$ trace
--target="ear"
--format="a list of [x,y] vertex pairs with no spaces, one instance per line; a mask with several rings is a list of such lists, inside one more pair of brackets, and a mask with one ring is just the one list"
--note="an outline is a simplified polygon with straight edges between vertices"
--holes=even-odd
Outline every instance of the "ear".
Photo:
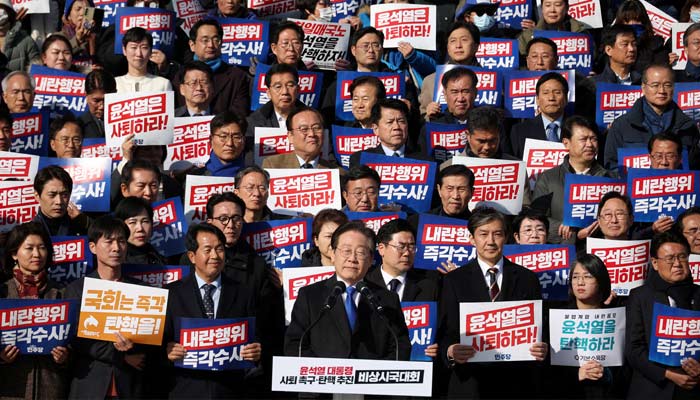
[[651,257],[651,264],[654,269],[654,270],[658,271],[658,259]]
[[383,258],[386,251],[386,245],[383,243],[379,243],[377,246],[377,250],[382,258]]
[[54,139],[50,139],[50,147],[55,153],[56,151],[56,145],[55,147],[56,140]]
[[187,254],[189,260],[191,264],[195,265],[195,253],[191,251],[188,251]]
[[93,242],[89,242],[89,248],[91,252],[91,253],[96,254],[96,244]]
[[349,195],[347,191],[343,190],[342,192],[342,196],[346,203],[347,205],[348,199],[348,195]]
[[122,196],[126,198],[127,197],[129,197],[128,188],[126,184],[122,183],[121,182],[120,187]]
[[330,258],[333,265],[335,265],[335,249],[331,249]]
[[193,54],[195,51],[195,42],[191,40],[188,41],[190,49],[192,52]]
[[351,47],[351,52],[354,58],[355,56],[356,58],[356,46],[354,45],[352,46]]
[[39,193],[35,191],[34,194],[35,199],[38,203],[40,200],[40,195]]
[[612,53],[612,48],[614,47],[607,45],[604,47],[604,51],[606,55],[610,56],[611,51]]
[[379,136],[378,133],[378,125],[375,123],[374,122],[371,126],[371,130],[372,129],[374,134],[377,136]]

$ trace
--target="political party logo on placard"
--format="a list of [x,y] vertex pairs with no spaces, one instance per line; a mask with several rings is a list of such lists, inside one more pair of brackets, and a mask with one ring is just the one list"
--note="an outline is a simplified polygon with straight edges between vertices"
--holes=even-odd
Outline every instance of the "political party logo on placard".
[[[617,149],[618,159],[618,165],[621,170],[625,171],[630,168],[644,168],[646,169],[651,168],[651,158],[647,147],[622,147]],[[685,147],[682,151],[682,156],[681,165],[682,169],[687,170],[689,169],[688,158],[688,152]]]
[[683,359],[690,358],[700,361],[700,312],[667,306],[660,303],[654,303],[652,323],[652,329],[649,347],[649,360],[668,366],[680,367]]
[[166,309],[168,298],[168,290],[142,285],[137,285],[85,277],[84,281],[77,335],[84,338],[107,341],[117,342],[117,332],[134,343],[161,345],[165,321]]
[[270,29],[269,22],[266,21],[234,18],[216,18],[222,27],[224,33],[221,46],[222,59],[229,64],[234,65],[249,66],[251,63],[251,58],[256,57],[259,63],[266,63],[269,49],[268,41]]
[[627,175],[627,182],[629,193],[633,208],[634,220],[640,222],[654,222],[665,216],[669,216],[675,219],[684,211],[698,203],[697,197],[700,192],[700,172],[694,171],[647,169],[629,168]]
[[424,212],[429,210],[432,197],[437,166],[435,162],[422,161],[402,157],[398,163],[396,157],[362,152],[360,156],[360,164],[366,165],[375,170],[379,174],[381,181],[379,197],[380,204],[394,203],[402,206],[402,211],[413,212]]
[[553,142],[546,140],[541,140],[526,138],[523,155],[527,172],[527,179],[532,191],[538,178],[544,171],[558,166],[562,164],[564,159],[568,153],[568,151],[561,142]]
[[606,130],[615,119],[627,113],[633,106],[639,97],[642,97],[641,86],[637,85],[627,85],[607,83],[598,83],[596,86],[596,122],[601,130]]
[[696,254],[690,254],[689,257],[689,265],[691,273],[691,275],[695,284],[700,284],[700,255]]
[[538,108],[536,102],[536,84],[540,77],[549,72],[558,72],[567,80],[568,86],[568,103],[566,108],[567,112],[573,111],[573,106],[575,102],[575,74],[573,69],[566,71],[504,71],[504,91],[505,95],[504,102],[505,116],[513,118],[534,118]]
[[130,264],[122,264],[122,272],[123,274],[139,280],[153,287],[162,288],[169,284],[182,279],[190,274],[191,267],[188,265],[152,265]]
[[3,349],[7,346],[16,346],[21,354],[40,355],[50,355],[54,347],[61,346],[67,346],[71,338],[75,336],[78,304],[77,300],[14,299],[3,299],[0,303],[0,345]]
[[0,181],[0,233],[9,232],[15,226],[26,222],[30,222],[36,215],[38,210],[38,202],[34,194],[33,182],[21,181]]
[[656,7],[644,0],[640,0],[646,10],[652,25],[655,34],[663,37],[664,41],[668,40],[671,36],[671,29],[673,24],[678,22],[676,19],[670,16]]
[[336,107],[335,105],[336,118],[343,121],[353,121],[354,117],[352,113],[352,95],[349,89],[354,79],[364,76],[373,76],[381,80],[385,87],[386,91],[386,97],[400,99],[405,96],[405,81],[403,72],[364,72],[338,71],[336,80],[337,84],[336,89]]
[[383,225],[392,220],[399,219],[406,219],[406,213],[398,211],[398,212],[387,211],[369,212],[354,212],[346,211],[345,213],[349,220],[360,220],[369,228],[373,230],[376,234]]
[[533,5],[532,0],[502,0],[495,16],[496,21],[506,27],[518,30],[522,28],[521,24],[523,19],[532,19],[533,10]]
[[181,161],[185,161],[190,163],[197,167],[203,167],[208,160],[211,153],[210,128],[210,123],[214,116],[204,116],[202,117],[188,117],[174,118],[173,131],[173,142],[167,145],[167,156],[164,162],[164,169],[169,170],[172,164]]
[[[500,107],[502,103],[502,97],[501,93],[503,77],[499,71],[491,70],[475,67],[469,67],[476,75],[478,80],[477,87],[477,95],[474,106],[488,105]],[[441,105],[442,112],[448,110],[444,90],[442,86],[442,76],[447,72],[455,68],[468,68],[450,63],[445,65],[438,65],[436,68],[435,83],[433,96],[433,100]]]
[[380,144],[379,137],[374,134],[372,129],[356,128],[337,125],[333,125],[331,130],[332,132],[332,139],[334,154],[339,165],[346,169],[349,169],[349,164],[350,156],[357,151],[361,151],[376,147]]
[[551,350],[551,364],[576,367],[581,366],[590,361],[595,361],[606,367],[623,366],[624,356],[626,321],[626,314],[624,306],[618,308],[594,309],[569,309],[563,310],[551,309],[549,326]]
[[416,49],[425,50],[436,50],[436,5],[395,3],[393,4],[370,5],[370,15],[371,25],[384,34],[384,40],[383,47],[388,48],[397,48],[399,43],[407,41]]
[[332,11],[332,15],[331,22],[338,22],[342,19],[351,16],[356,16],[358,8],[367,5],[376,3],[376,1],[370,0],[330,0],[330,7]]
[[302,60],[306,63],[314,63],[318,68],[322,69],[335,71],[335,61],[340,60],[348,60],[348,51],[350,38],[351,28],[350,24],[343,24],[328,22],[315,21],[308,19],[303,20],[297,19],[288,19],[303,28],[305,34],[302,55]]
[[443,162],[459,154],[465,149],[467,142],[467,126],[459,124],[444,124],[427,122],[425,125],[426,140],[427,144],[426,148],[429,156],[434,158],[438,162]]
[[[323,83],[323,74],[320,72],[304,71],[299,71],[299,80],[297,88],[298,92],[298,100],[310,107],[319,109],[321,100],[321,91]],[[251,97],[251,109],[253,112],[270,101],[268,93],[268,89],[265,83],[265,75],[271,66],[263,64],[258,64],[256,68],[256,73],[254,79],[254,83],[252,87],[253,91]]]
[[243,360],[242,351],[246,345],[255,342],[255,318],[216,319],[198,318],[176,318],[176,335],[175,340],[188,350],[183,359],[175,361],[175,367],[187,369],[217,371],[251,368],[255,366],[255,362]]
[[150,243],[159,253],[166,257],[172,256],[186,252],[185,239],[188,227],[183,208],[182,202],[180,196],[167,199],[152,203],[153,213],[153,228]]
[[291,320],[292,311],[300,289],[307,286],[327,279],[331,277],[335,274],[335,270],[333,266],[312,266],[314,267],[294,268],[287,268],[282,270],[283,290],[285,313],[285,324],[289,325]]
[[48,270],[49,280],[57,283],[66,284],[85,276],[93,270],[93,254],[89,251],[88,236],[51,236],[53,251],[53,264]]
[[204,9],[198,0],[172,0],[172,5],[178,19],[183,22],[179,25],[188,36],[190,31],[190,30],[195,23],[204,18],[207,14],[207,10]]
[[294,0],[247,0],[247,7],[252,10],[254,10],[258,17],[263,17],[282,14],[296,9],[296,4]]
[[696,122],[700,122],[700,83],[696,82],[686,82],[682,83],[674,83],[674,100],[681,110],[690,118]]
[[39,165],[40,169],[50,165],[56,165],[61,167],[68,172],[72,179],[73,183],[70,200],[83,212],[105,212],[110,211],[109,205],[110,195],[111,166],[112,160],[104,157],[102,158],[41,158]]
[[603,21],[600,0],[569,0],[568,15],[573,18],[588,25],[593,28],[603,28]]
[[575,246],[571,245],[554,244],[534,245],[505,245],[503,255],[512,262],[527,268],[535,272],[538,277],[542,291],[542,300],[568,300],[568,289],[569,267],[574,263],[576,253]]
[[10,152],[29,154],[39,156],[48,156],[49,140],[50,112],[48,109],[35,112],[11,114],[13,119]]
[[437,327],[437,302],[401,302],[402,313],[403,312],[411,343],[411,355],[410,359],[413,361],[432,361],[431,357],[425,355],[425,351],[431,344],[435,343]]
[[127,2],[120,0],[93,0],[95,7],[104,10],[104,16],[102,22],[102,28],[107,28],[112,25],[115,25],[116,14],[118,9],[121,8],[126,7]]
[[289,214],[288,210],[300,213],[308,213],[315,214],[324,209],[328,208],[339,209],[343,207],[340,197],[340,178],[338,169],[298,169],[268,169],[269,177],[269,196],[267,202],[268,207],[275,212]]
[[685,23],[673,23],[671,26],[671,37],[672,47],[671,51],[679,56],[679,57],[676,61],[672,66],[674,70],[685,70],[687,63],[688,58],[686,53],[683,39],[685,32],[689,26],[693,25],[690,21]]
[[444,262],[450,261],[460,266],[465,264],[476,256],[475,250],[471,245],[471,236],[467,226],[469,221],[460,219],[425,214],[419,214],[418,221],[416,243],[416,255],[414,263],[415,268],[435,270]]
[[623,180],[603,177],[573,174],[566,174],[564,181],[563,225],[580,228],[584,228],[596,221],[598,210],[598,203],[607,192],[616,191],[624,195],[627,191],[627,185]]
[[476,351],[474,356],[468,362],[517,361],[535,360],[530,354],[529,349],[533,343],[541,341],[542,333],[542,300],[534,300],[532,301],[516,301],[460,303],[460,344],[471,345]]
[[17,11],[23,8],[27,9],[26,10],[26,14],[46,14],[50,13],[50,6],[48,0],[11,0],[11,3],[14,10]]
[[59,70],[35,64],[32,64],[29,72],[35,80],[35,94],[33,106],[34,110],[47,110],[61,112],[71,112],[77,115],[82,113],[86,110],[87,102],[85,95],[84,87],[85,75],[80,73]]
[[153,36],[153,44],[152,48],[164,52],[168,58],[172,57],[175,43],[176,16],[174,11],[169,11],[158,8],[128,7],[121,7],[116,10],[115,20],[116,26],[115,33],[114,50],[115,54],[123,54],[122,47],[122,40],[127,31],[134,27],[141,27],[148,31]]
[[620,296],[627,296],[630,290],[643,284],[646,277],[650,256],[649,252],[650,240],[611,240],[588,237],[586,244],[586,249],[588,253],[598,256],[604,263],[607,267],[611,282],[612,290]]
[[593,39],[588,33],[582,33],[555,31],[539,30],[535,30],[533,37],[541,37],[548,38],[555,42],[557,46],[558,68],[564,70],[576,70],[585,76],[588,76],[592,67],[592,57],[595,51]]
[[241,240],[247,241],[266,262],[270,267],[283,268],[300,267],[303,252],[311,247],[312,241],[312,218],[305,219],[277,220],[244,224],[241,234]]
[[173,91],[150,93],[146,92],[128,93],[109,93],[105,95],[105,127],[106,143],[108,147],[121,146],[125,136],[135,134],[134,143],[138,145],[167,145],[173,143],[174,111]]
[[24,181],[33,180],[38,170],[40,157],[28,154],[0,151],[0,180]]
[[234,181],[232,177],[223,177],[205,176],[187,175],[185,180],[184,209],[187,225],[202,223],[206,221],[207,217],[206,212],[206,204],[208,199],[214,194],[234,191]]
[[519,61],[518,44],[517,40],[512,39],[490,38],[482,37],[476,55],[476,57],[482,67],[488,69],[519,69]]

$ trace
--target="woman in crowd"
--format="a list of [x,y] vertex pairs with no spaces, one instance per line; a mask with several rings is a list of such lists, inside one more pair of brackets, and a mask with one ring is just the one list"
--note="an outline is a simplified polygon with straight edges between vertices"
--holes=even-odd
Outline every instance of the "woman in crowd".
[[125,222],[130,231],[130,235],[127,241],[127,253],[125,263],[130,264],[167,265],[166,259],[150,244],[153,231],[153,210],[149,202],[143,198],[135,197],[127,197],[119,203],[114,212],[114,217]]
[[312,224],[312,236],[314,243],[314,247],[308,249],[302,255],[302,266],[332,266],[333,264],[330,257],[332,252],[330,245],[332,236],[336,229],[348,221],[347,215],[341,211],[333,209],[326,209],[319,212],[315,217]]
[[73,70],[72,60],[73,58],[73,51],[69,40],[65,36],[54,34],[45,40],[42,46],[41,55],[41,62],[47,67],[65,71]]
[[92,0],[67,0],[65,4],[63,19],[63,26],[60,33],[70,41],[74,59],[89,60],[95,55],[96,49],[96,36],[95,32],[101,28],[93,26],[93,21],[89,21],[85,20],[85,9],[88,7],[94,7]]

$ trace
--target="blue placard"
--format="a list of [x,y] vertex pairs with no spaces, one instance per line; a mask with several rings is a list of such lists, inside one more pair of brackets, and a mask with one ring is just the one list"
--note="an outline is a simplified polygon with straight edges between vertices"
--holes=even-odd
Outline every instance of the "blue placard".
[[81,212],[106,212],[110,211],[109,203],[110,199],[111,160],[106,158],[95,158],[91,159],[75,158],[55,158],[41,157],[39,164],[40,169],[50,165],[56,165],[65,169],[69,174],[73,181],[73,186],[70,201],[76,204]]
[[112,164],[111,169],[112,171],[116,170],[118,165],[121,160],[120,148],[116,147],[110,148],[106,147],[106,140],[103,138],[84,138],[82,143],[81,156],[83,158],[108,157],[112,159]]
[[54,111],[60,113],[70,112],[76,115],[82,114],[86,110],[87,104],[84,88],[85,74],[59,70],[34,64],[30,68],[30,72],[36,83],[33,110],[45,110]]
[[[617,149],[618,163],[620,170],[624,171],[628,168],[651,168],[651,162],[649,152],[647,147],[621,147]],[[684,148],[682,151],[682,160],[681,165],[682,169],[687,170],[689,169],[688,156],[688,150]]]
[[543,30],[534,30],[533,38],[542,37],[550,39],[557,44],[558,69],[565,70],[573,69],[585,76],[588,76],[592,68],[592,58],[595,48],[593,39],[589,34],[585,33]]
[[409,335],[412,347],[410,361],[432,361],[432,358],[425,355],[425,351],[428,346],[435,343],[437,326],[437,302],[401,302],[401,305]]
[[406,213],[399,211],[388,211],[366,212],[351,212],[349,211],[345,213],[349,220],[359,220],[366,224],[365,225],[376,233],[384,224],[392,220],[399,219],[406,219]]
[[175,340],[188,350],[183,360],[174,361],[175,366],[180,368],[200,370],[217,371],[251,368],[255,366],[255,362],[243,360],[241,353],[245,345],[255,342],[255,318],[216,319],[196,318],[177,318]]
[[154,287],[162,288],[171,283],[182,279],[190,274],[191,267],[187,265],[154,265],[132,264],[122,264],[122,270],[123,274],[130,276]]
[[48,271],[50,280],[57,283],[66,284],[83,277],[92,271],[93,267],[93,254],[89,251],[88,236],[51,236],[53,248],[53,264]]
[[522,19],[532,19],[533,11],[533,7],[532,0],[502,0],[495,16],[497,22],[508,28],[518,30],[522,29]]
[[[500,71],[474,67],[468,67],[471,70],[477,75],[478,82],[477,87],[478,91],[474,106],[490,105],[496,107],[500,107],[503,100],[502,93],[503,77]],[[441,81],[443,74],[454,68],[468,68],[466,67],[453,64],[446,64],[436,66],[434,91],[432,100],[441,105],[442,112],[447,111],[447,106]]]
[[700,83],[696,82],[683,82],[674,84],[674,100],[681,110],[690,118],[696,122],[700,121]]
[[333,125],[331,130],[332,132],[332,140],[335,157],[339,165],[348,170],[350,157],[354,152],[376,147],[379,141],[372,129],[368,129]]
[[335,115],[337,119],[344,121],[353,121],[354,117],[352,114],[352,95],[349,90],[350,85],[354,79],[363,76],[374,76],[381,80],[385,87],[387,98],[395,98],[399,99],[405,97],[405,81],[403,72],[366,72],[338,71],[337,76]]
[[569,266],[574,264],[576,253],[575,245],[548,244],[542,245],[504,245],[503,255],[512,262],[527,268],[536,273],[540,282],[543,300],[561,300],[563,301],[568,299],[568,278]]
[[637,85],[627,85],[607,83],[596,83],[596,122],[601,131],[607,130],[610,125],[618,117],[627,113],[633,106],[636,100],[642,96],[641,86]]
[[256,57],[259,63],[266,63],[269,49],[268,40],[270,29],[268,21],[233,18],[216,18],[221,25],[224,33],[221,47],[222,59],[227,63],[233,65],[249,66],[251,57]]
[[505,116],[513,118],[535,118],[537,109],[536,100],[536,84],[540,77],[549,72],[558,72],[567,80],[569,92],[568,93],[568,99],[567,112],[572,113],[575,100],[575,75],[573,70],[567,71],[508,71],[504,72],[504,100]]
[[652,329],[649,347],[649,360],[665,365],[679,367],[683,359],[688,358],[700,360],[700,334],[697,328],[700,324],[700,312],[666,306],[656,302],[653,308]]
[[464,265],[476,256],[475,248],[470,244],[471,236],[467,227],[469,221],[465,220],[426,214],[419,214],[418,221],[416,243],[417,247],[414,267],[424,269],[435,270],[444,262],[451,261],[459,266]]
[[489,70],[500,69],[513,69],[517,70],[519,67],[519,49],[517,40],[511,39],[481,37],[478,52],[477,50],[476,57],[482,67]]
[[427,122],[425,125],[426,146],[427,154],[438,162],[443,162],[464,151],[467,143],[467,126],[459,124],[444,124]]
[[50,110],[42,110],[37,112],[21,113],[12,114],[13,122],[12,135],[10,151],[16,153],[21,153],[42,156],[48,156],[49,140]]
[[613,190],[625,194],[627,186],[623,180],[604,177],[570,174],[566,173],[564,181],[563,220],[562,224],[568,226],[581,228],[585,228],[594,222],[597,218],[598,203],[605,193]]
[[79,304],[78,300],[10,299],[1,299],[0,304],[0,345],[3,349],[9,345],[16,346],[22,354],[49,355],[52,349],[58,346],[66,346],[71,338],[75,336]]
[[[305,71],[299,71],[298,99],[307,106],[318,109],[321,101],[321,90],[323,82],[323,74],[319,72]],[[260,107],[268,103],[270,100],[265,83],[265,75],[271,66],[263,64],[258,64],[256,68],[255,80],[252,86],[253,90],[251,98],[251,110],[255,111]]]
[[429,210],[432,198],[435,176],[437,172],[437,163],[406,158],[400,158],[365,152],[361,152],[359,163],[369,166],[377,171],[381,179],[379,198],[380,205],[391,204],[400,204],[403,211],[416,213]]
[[180,197],[175,197],[155,202],[152,204],[154,215],[153,231],[150,243],[154,246],[159,253],[167,257],[186,252],[185,241],[188,226],[183,209],[182,201]]
[[153,40],[153,48],[164,52],[168,58],[172,58],[175,42],[176,16],[175,12],[157,8],[131,7],[121,7],[116,10],[115,22],[117,22],[115,33],[114,50],[115,54],[123,54],[122,47],[122,39],[126,32],[131,28],[136,27],[140,27],[145,29],[152,34]]
[[266,262],[270,267],[283,268],[297,267],[301,266],[301,254],[312,246],[312,217],[304,219],[277,220],[247,223],[243,226],[240,239],[247,241]]
[[685,210],[699,203],[697,198],[700,193],[700,172],[695,171],[646,169],[630,168],[627,172],[627,183],[629,195],[632,202],[634,218],[635,222],[654,222],[665,216],[669,216],[675,219]]
[[339,22],[341,19],[357,15],[357,11],[361,6],[366,5],[378,4],[378,1],[370,0],[330,0],[330,7],[332,8],[333,14],[331,22]]
[[127,2],[118,0],[95,0],[94,3],[96,8],[104,10],[104,14],[102,22],[102,28],[106,29],[111,25],[115,25],[115,21],[117,10],[120,8],[126,7]]

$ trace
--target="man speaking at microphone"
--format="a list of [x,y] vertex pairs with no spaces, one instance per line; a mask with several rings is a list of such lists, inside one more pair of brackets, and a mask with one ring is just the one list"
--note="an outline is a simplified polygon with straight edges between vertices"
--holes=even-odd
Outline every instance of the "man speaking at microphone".
[[409,360],[411,347],[405,322],[397,295],[381,287],[363,280],[373,260],[375,247],[375,233],[361,222],[353,221],[340,226],[331,237],[331,259],[335,267],[336,274],[328,279],[305,287],[300,290],[292,312],[291,322],[285,335],[285,355],[292,356],[368,359]]

